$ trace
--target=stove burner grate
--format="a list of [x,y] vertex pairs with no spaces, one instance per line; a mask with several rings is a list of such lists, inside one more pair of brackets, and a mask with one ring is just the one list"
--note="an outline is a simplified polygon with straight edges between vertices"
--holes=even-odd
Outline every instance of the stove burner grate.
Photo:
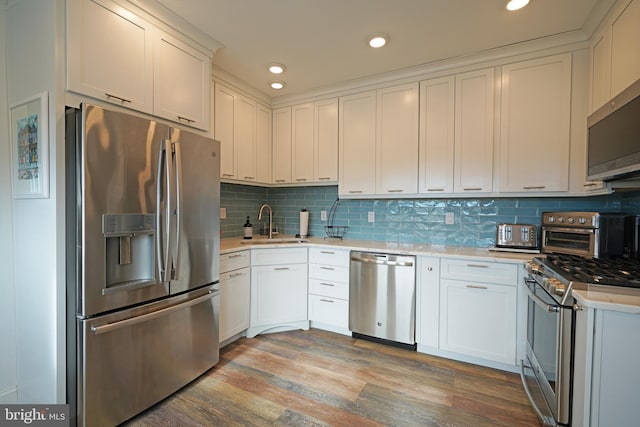
[[548,254],[547,260],[553,268],[561,270],[570,280],[593,284],[611,286],[619,286],[640,288],[640,262],[621,258],[615,259],[584,258],[576,255]]

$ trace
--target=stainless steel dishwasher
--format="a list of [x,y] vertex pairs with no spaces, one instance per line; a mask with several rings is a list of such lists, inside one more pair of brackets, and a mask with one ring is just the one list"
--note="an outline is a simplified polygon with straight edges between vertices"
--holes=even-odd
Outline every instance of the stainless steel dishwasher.
[[350,288],[349,311],[349,328],[355,338],[374,338],[404,344],[415,349],[415,303],[416,299],[415,272],[416,257],[412,256],[356,251],[350,251]]

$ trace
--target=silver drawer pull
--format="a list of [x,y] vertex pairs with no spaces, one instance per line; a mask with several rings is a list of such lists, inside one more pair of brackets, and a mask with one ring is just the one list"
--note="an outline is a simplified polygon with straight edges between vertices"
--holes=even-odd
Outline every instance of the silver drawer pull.
[[361,190],[349,190],[348,192],[352,194],[359,194],[364,192]]
[[249,180],[255,180],[256,178],[252,176],[244,176],[244,179]]
[[305,178],[296,178],[295,180],[298,182],[305,182],[308,180]]
[[287,267],[277,267],[273,269],[277,271],[289,270],[289,268]]
[[321,266],[320,269],[324,270],[328,270],[332,271],[336,270],[334,268]]
[[467,288],[477,289],[481,289],[485,290],[489,288],[485,286],[475,285],[466,285]]
[[480,191],[483,189],[479,187],[466,187],[468,188],[463,188],[464,191]]
[[488,265],[476,264],[468,264],[465,266],[473,268],[489,268],[489,266]]
[[195,120],[183,116],[179,116],[179,114],[177,117],[178,121],[185,122],[189,124],[195,123]]
[[320,177],[317,179],[322,180],[331,180],[331,177]]
[[234,278],[239,276],[243,276],[244,274],[245,273],[234,273],[230,274],[229,278]]
[[541,190],[547,187],[545,186],[524,186],[523,189],[528,190]]
[[433,191],[431,192],[439,191],[443,191],[446,189],[442,188],[427,188],[427,191]]
[[321,282],[320,285],[325,286],[334,287],[335,285],[333,284]]
[[387,191],[387,192],[392,193],[399,193],[405,191],[401,189],[390,189],[388,190]]
[[229,255],[228,258],[229,259],[239,258],[245,256],[241,254],[236,254],[234,255]]
[[324,254],[328,254],[333,255],[335,254],[335,252],[329,251],[320,251],[320,253]]
[[105,93],[106,96],[108,100],[111,99],[115,99],[121,102],[122,103],[132,103],[132,101],[128,99],[117,96],[109,93]]
[[330,303],[334,303],[334,301],[325,299],[320,299],[320,301]]

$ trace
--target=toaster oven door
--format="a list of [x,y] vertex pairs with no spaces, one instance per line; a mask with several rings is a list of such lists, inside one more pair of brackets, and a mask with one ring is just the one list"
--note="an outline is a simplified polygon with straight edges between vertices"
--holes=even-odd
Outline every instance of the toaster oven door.
[[596,252],[596,244],[598,233],[598,229],[583,229],[564,227],[543,227],[542,232],[542,251],[546,253],[556,253],[569,254],[589,257],[593,257]]

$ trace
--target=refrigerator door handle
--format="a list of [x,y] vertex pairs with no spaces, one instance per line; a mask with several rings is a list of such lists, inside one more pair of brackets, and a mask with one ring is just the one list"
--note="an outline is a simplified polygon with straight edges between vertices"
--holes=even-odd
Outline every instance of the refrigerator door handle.
[[[157,256],[161,282],[169,282],[169,255],[171,220],[170,210],[171,204],[171,193],[170,189],[171,175],[171,165],[167,153],[167,140],[162,139],[159,153],[157,183],[157,192],[156,196],[157,200],[156,218],[157,228]],[[163,212],[162,196],[165,197],[164,210]]]
[[168,314],[175,311],[190,307],[218,295],[220,291],[209,290],[206,294],[181,303],[176,304],[166,308],[162,309],[138,316],[129,318],[119,321],[99,326],[92,326],[91,331],[96,335],[105,333],[148,321]]
[[173,261],[174,269],[172,273],[172,279],[179,279],[180,253],[180,242],[182,227],[182,217],[181,213],[182,203],[182,159],[181,144],[177,141],[172,144],[175,158],[175,178],[176,198],[175,202],[176,206],[175,213],[176,218],[175,235],[175,244],[173,247]]

